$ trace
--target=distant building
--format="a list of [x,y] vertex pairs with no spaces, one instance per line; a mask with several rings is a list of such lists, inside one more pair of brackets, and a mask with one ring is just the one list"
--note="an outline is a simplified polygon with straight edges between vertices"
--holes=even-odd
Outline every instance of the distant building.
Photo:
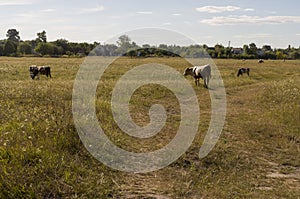
[[243,54],[244,50],[243,52],[243,48],[232,48],[231,52],[234,54]]

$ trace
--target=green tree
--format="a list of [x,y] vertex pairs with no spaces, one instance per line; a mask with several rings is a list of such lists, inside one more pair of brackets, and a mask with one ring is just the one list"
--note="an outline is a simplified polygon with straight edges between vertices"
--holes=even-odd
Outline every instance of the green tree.
[[18,43],[20,40],[19,32],[15,29],[10,29],[8,30],[6,35],[8,40]]
[[64,50],[63,49],[61,46],[57,46],[53,44],[52,43],[53,47],[53,54],[56,55],[63,55]]
[[39,43],[35,49],[35,51],[41,54],[42,55],[53,55],[54,53],[54,45],[50,43],[46,43],[40,42],[42,43]]
[[255,43],[251,43],[250,45],[249,43],[249,54],[253,55],[257,55],[257,48]]
[[148,44],[144,44],[143,43],[142,48],[149,48],[152,47]]
[[46,43],[47,42],[47,38],[45,30],[44,30],[41,32],[37,33],[37,40],[38,42],[42,42]]
[[214,48],[215,48],[215,57],[220,58],[222,58],[224,55],[225,50],[223,45],[219,44],[216,44]]
[[126,45],[130,45],[131,40],[128,35],[123,35],[119,37],[117,43],[118,46],[120,47]]
[[226,57],[229,58],[233,57],[232,56],[232,48],[230,47],[226,47],[225,49],[225,53],[224,51]]
[[18,47],[18,52],[22,54],[32,54],[32,46],[27,42],[21,42]]
[[4,45],[0,45],[0,56],[3,56],[4,54]]
[[128,35],[123,35],[119,37],[117,43],[118,47],[117,52],[121,54],[124,54],[129,51],[134,49],[138,48],[138,47],[135,42],[132,42],[131,44],[131,40]]
[[3,54],[7,56],[11,56],[14,55],[12,56],[16,55],[17,51],[17,45],[14,41],[8,40],[7,40],[4,46],[4,50]]
[[284,57],[284,53],[281,51],[277,51],[276,54],[276,59],[283,59]]
[[295,50],[294,51],[290,53],[290,57],[293,59],[300,59],[300,52]]
[[158,48],[160,49],[167,50],[168,50],[168,46],[165,44],[160,44]]
[[67,54],[66,53],[71,51],[71,49],[69,41],[65,39],[59,39],[53,42],[57,47],[61,47],[63,50],[63,54]]
[[276,56],[275,52],[271,51],[267,51],[267,53],[266,51],[263,57],[265,59],[276,59]]
[[249,55],[250,54],[250,50],[248,45],[244,45],[243,47],[243,51],[245,55]]

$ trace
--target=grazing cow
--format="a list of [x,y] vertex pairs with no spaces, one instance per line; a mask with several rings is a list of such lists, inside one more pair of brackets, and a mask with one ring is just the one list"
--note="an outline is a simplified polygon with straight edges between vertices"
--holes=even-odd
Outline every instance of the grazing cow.
[[243,73],[247,73],[249,77],[250,68],[241,68],[238,70],[237,77],[240,77],[238,76],[243,75]]
[[186,68],[183,75],[185,76],[189,75],[194,77],[196,86],[199,85],[199,78],[202,78],[204,82],[204,87],[207,88],[208,88],[209,81],[211,76],[211,69],[210,65],[205,65],[203,66],[197,66]]
[[264,62],[261,58],[260,60],[259,58],[258,63],[264,63]]
[[39,67],[35,65],[33,65],[29,67],[30,75],[33,80],[37,75],[37,79],[39,79],[39,74],[48,76],[51,78],[51,71],[49,66],[39,66]]

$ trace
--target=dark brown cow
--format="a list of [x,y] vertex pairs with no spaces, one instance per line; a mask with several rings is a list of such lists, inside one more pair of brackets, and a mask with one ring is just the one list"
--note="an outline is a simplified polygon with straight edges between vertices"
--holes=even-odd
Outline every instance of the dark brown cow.
[[243,73],[247,73],[249,77],[250,68],[241,68],[238,70],[237,77],[240,77],[238,76],[243,75]]
[[43,75],[47,75],[46,76],[51,78],[51,70],[49,66],[39,66],[39,67],[35,65],[33,65],[29,67],[30,75],[30,76],[33,80],[36,76],[38,80],[39,78],[39,74]]

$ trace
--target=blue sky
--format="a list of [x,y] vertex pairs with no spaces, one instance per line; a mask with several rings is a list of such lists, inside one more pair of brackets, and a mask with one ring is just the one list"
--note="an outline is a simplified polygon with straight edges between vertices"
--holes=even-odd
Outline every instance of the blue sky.
[[[65,1],[57,0],[0,0],[0,9],[1,25],[0,38],[4,38],[8,29],[15,28],[19,31],[22,40],[32,39],[36,38],[36,33],[45,30],[49,41],[55,40],[59,38],[64,38],[70,41],[83,42],[92,42],[97,41],[103,43],[112,37],[134,29],[149,27],[161,28],[175,31],[183,34],[200,44],[205,44],[212,46],[218,43],[227,46],[229,41],[231,41],[231,46],[236,47],[255,42],[259,48],[263,45],[270,45],[275,48],[286,48],[289,44],[298,48],[300,45],[300,0],[267,0],[263,1],[253,0],[137,0],[88,0],[84,1],[80,0]],[[137,41],[138,44],[143,41]]]

